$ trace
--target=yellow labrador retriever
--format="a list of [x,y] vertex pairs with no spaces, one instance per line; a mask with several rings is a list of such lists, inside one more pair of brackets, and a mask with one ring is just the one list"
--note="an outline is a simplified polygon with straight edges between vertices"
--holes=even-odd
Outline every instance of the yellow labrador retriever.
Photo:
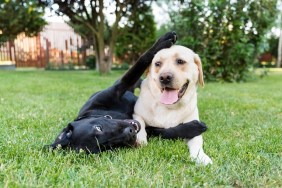
[[[202,67],[201,61],[198,55],[191,50],[183,46],[175,45],[170,48],[159,51],[154,57],[147,76],[142,83],[140,95],[135,106],[133,118],[141,123],[141,129],[137,136],[137,141],[141,144],[147,144],[147,134],[145,130],[145,126],[148,125],[161,128],[168,128],[176,126],[182,123],[189,122],[193,120],[199,120],[199,115],[197,105],[197,84],[204,86]],[[187,141],[190,153],[190,157],[198,163],[205,165],[213,163],[209,156],[204,153],[203,148],[203,139],[201,134]]]

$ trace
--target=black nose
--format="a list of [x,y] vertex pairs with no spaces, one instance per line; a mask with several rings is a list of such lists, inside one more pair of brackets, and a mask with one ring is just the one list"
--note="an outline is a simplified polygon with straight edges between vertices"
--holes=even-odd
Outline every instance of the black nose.
[[135,120],[131,119],[125,119],[127,120],[123,120],[131,124],[131,126],[132,124],[135,129],[135,132],[139,132],[141,128],[141,126],[139,122]]
[[171,83],[173,79],[173,74],[169,72],[165,72],[167,73],[161,73],[159,79],[161,83],[162,84],[166,85]]
[[128,135],[132,136],[136,135],[136,130],[135,132],[134,128],[128,127],[124,129],[124,133]]

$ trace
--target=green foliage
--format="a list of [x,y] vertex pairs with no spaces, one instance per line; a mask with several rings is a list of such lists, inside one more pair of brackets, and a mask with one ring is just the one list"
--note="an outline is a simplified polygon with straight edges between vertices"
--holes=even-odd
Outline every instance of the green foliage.
[[107,152],[97,155],[78,154],[74,152],[51,152],[42,150],[43,146],[52,142],[65,125],[74,119],[79,109],[92,93],[108,87],[124,73],[114,71],[108,76],[101,77],[97,71],[0,71],[0,119],[1,125],[0,138],[0,187],[142,187],[259,187],[282,187],[282,162],[281,153],[282,149],[281,140],[282,128],[281,124],[282,118],[282,92],[281,87],[282,73],[272,73],[267,77],[246,83],[207,83],[204,89],[199,89],[199,109],[201,120],[205,122],[209,128],[207,132],[203,134],[205,151],[213,160],[214,164],[208,167],[201,167],[196,165],[190,160],[187,145],[181,140],[172,141],[156,138],[150,139],[147,147],[137,148],[123,148],[113,152]]
[[96,67],[96,57],[94,55],[90,55],[86,57],[86,63],[85,61],[86,66],[90,69],[95,69]]
[[41,31],[46,22],[43,18],[44,13],[43,8],[39,6],[38,2],[33,0],[0,0],[0,30],[3,32],[0,35],[0,43],[9,40],[13,39],[19,34],[23,32],[28,36],[32,36],[36,34]]
[[269,30],[276,17],[276,0],[272,0],[266,1],[262,0],[252,1],[231,1],[227,0],[217,1],[202,1],[192,0],[190,1],[184,1],[181,9],[171,13],[171,29],[175,30],[179,37],[179,43],[192,49],[199,54],[202,60],[205,76],[209,80],[242,81],[247,78],[247,73],[254,64],[258,57],[259,52],[263,50],[264,46],[262,43],[264,41],[265,35]]
[[269,41],[267,41],[269,45],[269,49],[268,50],[271,54],[272,55],[276,58],[278,57],[278,51],[279,37],[273,36],[272,36],[267,40]]
[[129,18],[128,23],[125,27],[120,30],[121,35],[117,38],[116,47],[115,51],[116,55],[123,63],[127,63],[131,64],[135,63],[139,56],[143,53],[154,43],[155,39],[156,28],[153,15],[152,16],[152,11],[149,5],[145,4],[140,4],[136,11],[132,13]]
[[131,66],[127,63],[123,63],[119,64],[115,64],[112,66],[112,70],[128,70],[130,67]]
[[159,38],[167,32],[170,31],[171,28],[170,27],[168,24],[163,24],[165,25],[161,25],[160,28],[157,29],[156,34],[156,38]]

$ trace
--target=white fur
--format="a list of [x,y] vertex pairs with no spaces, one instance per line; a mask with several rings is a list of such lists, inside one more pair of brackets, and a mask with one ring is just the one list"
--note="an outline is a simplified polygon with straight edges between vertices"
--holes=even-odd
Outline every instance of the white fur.
[[[142,82],[140,95],[135,106],[133,118],[141,123],[141,129],[137,136],[137,139],[140,144],[147,144],[147,135],[145,129],[145,125],[150,125],[155,127],[166,128],[177,126],[181,123],[185,123],[194,120],[199,120],[199,115],[197,105],[197,84],[199,81],[203,85],[203,79],[201,63],[197,54],[196,54],[191,50],[185,47],[175,45],[168,49],[164,49],[158,52],[155,56],[146,79]],[[189,80],[189,85],[183,97],[176,103],[171,105],[167,105],[160,103],[161,87],[158,79],[160,74],[165,72],[171,72],[175,75],[174,84],[175,88],[179,88]],[[212,160],[203,152],[203,139],[201,135],[187,141],[187,142],[190,153],[190,157],[198,163],[204,165],[211,164]],[[177,65],[176,60],[181,59],[185,61],[186,63],[182,65]],[[161,67],[155,67],[154,65],[157,61],[162,63]]]

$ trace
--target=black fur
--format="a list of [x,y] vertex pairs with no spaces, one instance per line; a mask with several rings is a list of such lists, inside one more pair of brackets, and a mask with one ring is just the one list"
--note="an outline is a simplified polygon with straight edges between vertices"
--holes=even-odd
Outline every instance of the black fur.
[[170,128],[166,129],[153,127],[146,127],[146,131],[149,136],[160,136],[165,139],[190,139],[194,137],[200,133],[205,132],[207,129],[207,125],[206,127],[205,123],[195,120],[187,123],[183,123],[175,127]]
[[[173,32],[169,32],[163,36],[146,52],[145,52],[120,80],[116,81],[114,85],[106,89],[93,94],[83,106],[79,112],[78,117],[73,122],[69,123],[67,127],[63,129],[59,136],[55,139],[54,143],[50,145],[52,149],[59,147],[64,148],[70,148],[78,151],[82,149],[89,153],[98,153],[105,150],[126,146],[133,146],[136,141],[136,135],[140,128],[140,123],[132,119],[132,115],[137,98],[131,91],[136,83],[140,82],[140,78],[145,70],[149,67],[154,56],[159,50],[171,47],[176,41],[176,34]],[[177,138],[191,138],[199,135],[205,131],[206,127],[204,124],[197,121],[182,124],[174,128],[166,129],[150,128],[151,135],[159,135],[163,137],[172,139]]]

